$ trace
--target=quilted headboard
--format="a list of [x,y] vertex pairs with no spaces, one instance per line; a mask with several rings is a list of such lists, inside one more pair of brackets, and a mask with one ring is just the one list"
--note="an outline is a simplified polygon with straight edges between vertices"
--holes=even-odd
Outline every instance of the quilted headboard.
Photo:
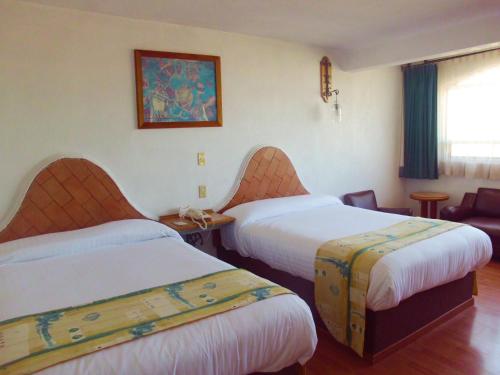
[[274,147],[267,146],[259,149],[252,155],[244,171],[243,175],[234,195],[229,201],[220,211],[223,212],[228,209],[240,204],[262,199],[282,197],[309,194],[302,184],[293,165],[288,157],[281,149]]
[[0,243],[26,237],[43,234],[84,228],[116,220],[146,218],[131,205],[108,174],[98,166],[88,160],[80,158],[64,158],[51,163],[38,174],[32,182],[17,212],[9,223],[0,233]]

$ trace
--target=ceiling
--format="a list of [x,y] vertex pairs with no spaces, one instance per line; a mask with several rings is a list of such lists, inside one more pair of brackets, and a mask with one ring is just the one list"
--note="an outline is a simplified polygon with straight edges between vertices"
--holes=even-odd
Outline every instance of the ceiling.
[[331,50],[333,59],[342,69],[349,70],[414,61],[422,58],[480,46],[491,45],[500,42],[500,0],[305,0],[29,0],[32,2],[126,17],[195,26],[246,34],[262,36],[321,46]]

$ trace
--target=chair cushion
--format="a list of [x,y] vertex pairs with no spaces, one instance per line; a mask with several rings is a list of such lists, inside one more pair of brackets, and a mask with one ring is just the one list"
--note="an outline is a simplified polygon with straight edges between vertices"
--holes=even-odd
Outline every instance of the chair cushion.
[[479,216],[492,217],[496,217],[500,218],[500,189],[483,188],[479,188],[475,202],[474,207],[475,214]]
[[471,217],[467,218],[462,221],[463,223],[471,225],[479,229],[484,231],[486,233],[491,237],[500,237],[500,218],[486,217],[481,217]]
[[348,205],[361,208],[373,210],[378,210],[377,202],[376,201],[375,194],[373,190],[367,190],[369,191],[364,191],[353,193],[345,194],[344,198],[344,202]]

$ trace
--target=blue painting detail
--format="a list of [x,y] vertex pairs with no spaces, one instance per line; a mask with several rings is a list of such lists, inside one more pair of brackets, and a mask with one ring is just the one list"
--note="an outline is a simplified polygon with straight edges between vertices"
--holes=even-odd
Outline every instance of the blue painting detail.
[[216,79],[215,63],[211,61],[204,61],[154,57],[141,57],[142,62],[144,119],[145,122],[172,122],[217,121]]
[[203,285],[204,290],[205,289],[215,289],[216,287],[216,283],[212,282],[208,282]]
[[164,289],[171,297],[183,303],[191,308],[195,308],[195,306],[181,296],[180,293],[183,289],[184,287],[182,283],[175,283],[173,284],[167,285]]
[[87,321],[93,321],[97,320],[100,316],[100,314],[96,312],[94,312],[86,315],[82,320]]
[[329,290],[330,288],[330,292],[335,296],[338,296],[340,292],[340,290],[338,286],[334,284],[331,284]]
[[251,293],[252,296],[256,297],[257,301],[265,300],[265,299],[269,297],[270,293],[269,287],[265,287],[256,290]]
[[336,259],[332,258],[326,258],[318,257],[319,260],[326,263],[330,263],[340,270],[342,277],[347,279],[349,276],[350,271],[350,267],[349,262]]
[[152,332],[154,328],[154,323],[150,322],[144,324],[133,327],[129,332],[132,334],[134,339],[135,339],[139,338],[148,333]]
[[49,329],[52,323],[57,321],[65,314],[62,312],[52,312],[40,315],[36,318],[37,323],[36,327],[38,335],[40,336],[42,340],[46,343],[49,348],[55,346],[51,335]]

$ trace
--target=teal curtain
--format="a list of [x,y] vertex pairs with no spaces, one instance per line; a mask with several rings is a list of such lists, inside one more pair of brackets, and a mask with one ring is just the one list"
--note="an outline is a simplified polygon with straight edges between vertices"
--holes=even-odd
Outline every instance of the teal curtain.
[[437,142],[437,68],[436,64],[422,64],[404,68],[404,165],[402,169],[402,176],[407,178],[428,179],[438,179]]

